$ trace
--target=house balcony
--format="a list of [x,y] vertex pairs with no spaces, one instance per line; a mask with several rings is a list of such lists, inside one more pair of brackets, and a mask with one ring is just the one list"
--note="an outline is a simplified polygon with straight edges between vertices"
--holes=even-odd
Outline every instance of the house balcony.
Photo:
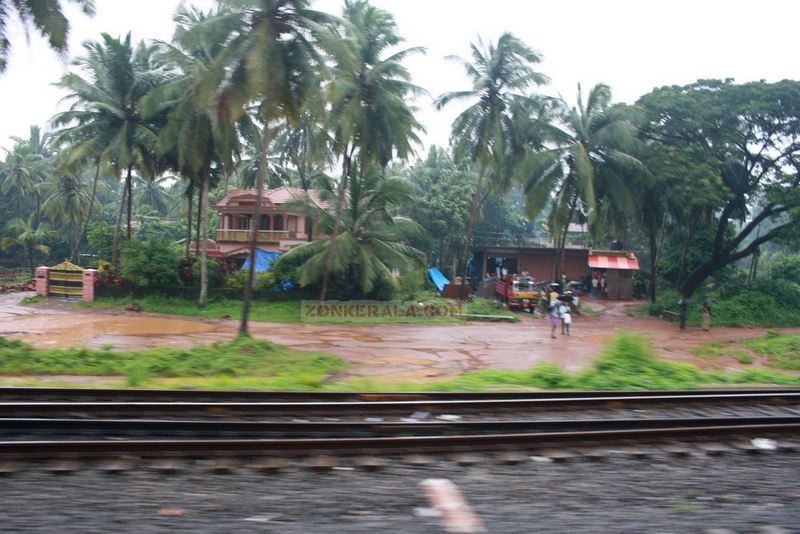
[[[295,231],[275,230],[257,230],[257,243],[271,243],[276,244],[283,240],[307,240],[307,234]],[[217,229],[215,240],[218,242],[240,242],[245,243],[250,242],[252,235],[251,230]]]

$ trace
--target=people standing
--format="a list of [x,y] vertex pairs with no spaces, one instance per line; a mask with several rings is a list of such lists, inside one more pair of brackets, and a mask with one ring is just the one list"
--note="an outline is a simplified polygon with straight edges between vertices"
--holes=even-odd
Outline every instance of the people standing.
[[570,336],[570,326],[572,321],[571,316],[571,312],[569,304],[562,302],[560,305],[560,310],[559,310],[562,328],[562,335]]
[[599,277],[595,276],[592,276],[591,283],[592,287],[591,292],[592,296],[598,296]]
[[561,321],[560,314],[560,304],[557,300],[555,303],[551,303],[550,307],[551,333],[551,338],[554,339],[556,338],[556,330]]
[[704,302],[702,310],[702,327],[704,331],[709,331],[710,329],[711,312],[710,305],[706,302]]

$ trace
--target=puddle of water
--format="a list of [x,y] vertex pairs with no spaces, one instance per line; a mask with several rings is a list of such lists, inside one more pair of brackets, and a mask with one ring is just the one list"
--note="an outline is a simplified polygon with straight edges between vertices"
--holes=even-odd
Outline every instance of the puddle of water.
[[148,317],[114,316],[109,317],[83,316],[79,325],[75,326],[75,318],[68,315],[31,318],[25,317],[3,322],[3,331],[25,332],[23,335],[15,336],[41,347],[57,347],[62,348],[86,345],[97,338],[102,338],[104,344],[115,345],[116,337],[143,336],[187,335],[213,331],[215,326],[199,322],[177,319]]

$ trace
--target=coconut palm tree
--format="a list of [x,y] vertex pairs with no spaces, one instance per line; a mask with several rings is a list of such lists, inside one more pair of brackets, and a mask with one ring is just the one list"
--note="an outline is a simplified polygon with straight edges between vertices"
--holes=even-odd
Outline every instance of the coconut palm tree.
[[331,74],[329,127],[332,132],[333,150],[341,159],[342,174],[340,180],[331,237],[320,291],[320,300],[325,300],[330,271],[333,265],[340,219],[353,158],[357,155],[362,165],[376,165],[382,169],[396,156],[403,159],[413,153],[412,144],[419,141],[416,132],[423,129],[414,116],[414,109],[407,100],[424,92],[410,82],[410,74],[401,62],[410,54],[421,52],[423,48],[409,48],[386,55],[387,49],[402,42],[392,15],[371,5],[365,0],[346,0],[343,12],[344,23],[335,38],[326,40],[326,44],[336,61]]
[[47,238],[51,237],[56,233],[47,228],[45,224],[37,225],[34,219],[36,214],[32,214],[26,221],[20,218],[16,218],[9,223],[7,227],[10,235],[4,237],[0,242],[0,246],[3,250],[14,247],[19,247],[24,250],[28,260],[31,276],[35,276],[35,270],[34,261],[36,252],[46,256],[50,254],[50,248],[43,244]]
[[[548,203],[550,209],[548,224],[559,252],[554,267],[554,279],[560,278],[569,225],[577,211],[586,218],[594,235],[618,223],[617,217],[634,218],[635,203],[631,188],[631,181],[645,174],[646,168],[632,153],[636,145],[638,110],[629,106],[612,106],[609,86],[597,83],[590,91],[584,103],[579,85],[577,104],[571,107],[561,100],[557,127],[549,130],[551,148],[528,153],[518,168],[518,174],[527,194],[527,209],[529,217],[536,217]],[[598,202],[604,206],[599,210]]]
[[93,159],[109,164],[118,178],[125,171],[125,187],[123,188],[114,236],[113,250],[114,262],[118,262],[118,240],[123,210],[127,198],[127,239],[131,237],[132,201],[132,182],[134,168],[141,177],[155,175],[158,163],[156,156],[158,141],[155,124],[145,121],[140,110],[140,103],[143,97],[164,79],[164,65],[159,63],[153,47],[140,43],[134,48],[129,34],[123,39],[115,38],[103,33],[100,42],[88,42],[84,44],[86,55],[73,63],[83,72],[65,74],[58,85],[69,92],[65,100],[72,101],[70,109],[55,116],[52,123],[63,129],[55,135],[55,144],[70,147],[68,163]]
[[[7,29],[9,19],[13,12],[20,19],[26,29],[33,25],[48,41],[49,46],[60,54],[66,54],[70,27],[69,22],[64,15],[60,2],[52,0],[0,0],[0,73],[6,70],[11,44]],[[68,0],[80,7],[85,14],[94,15],[94,0]]]
[[506,168],[504,159],[510,148],[511,130],[513,124],[512,107],[515,102],[526,98],[525,92],[532,86],[547,83],[547,77],[533,69],[541,60],[541,56],[510,33],[503,33],[495,44],[484,45],[481,39],[471,45],[472,61],[454,56],[450,58],[461,63],[472,82],[470,89],[442,94],[435,100],[437,110],[453,102],[465,100],[474,102],[456,118],[452,126],[451,140],[456,157],[472,162],[478,170],[468,221],[460,268],[466,279],[466,266],[480,207],[481,192],[488,174],[495,173],[495,178],[507,183],[502,174]]
[[[309,242],[294,248],[284,256],[287,262],[300,257],[305,260],[297,272],[297,281],[302,286],[321,283],[327,271],[337,274],[344,274],[356,280],[362,293],[366,294],[374,289],[377,282],[391,280],[393,271],[405,272],[409,269],[423,264],[424,253],[406,244],[407,239],[420,231],[419,226],[409,219],[395,215],[397,206],[413,202],[412,189],[407,180],[392,178],[384,178],[374,166],[366,170],[355,165],[348,183],[348,193],[344,198],[345,205],[336,211],[341,214],[340,231],[336,238],[337,244],[329,266],[328,259],[329,243],[334,237]],[[336,222],[334,214],[309,201],[307,205],[308,213],[317,221],[323,231],[330,234]],[[330,182],[321,196],[330,203],[338,203],[340,197],[336,189]]]
[[[295,122],[308,97],[319,93],[319,70],[324,64],[317,45],[319,35],[328,31],[323,25],[333,20],[331,16],[310,9],[310,0],[223,0],[220,4],[223,10],[215,20],[220,24],[233,23],[224,51],[215,59],[205,83],[208,98],[215,100],[218,121],[231,123],[245,113],[249,102],[258,100],[257,117],[262,125],[255,204],[250,249],[251,258],[255,254],[257,239],[256,223],[260,220],[261,198],[268,168],[267,162],[271,139],[271,125],[282,118]],[[251,263],[243,298],[243,309],[239,333],[247,334],[256,262]]]
[[[232,19],[219,16],[220,12],[205,13],[195,8],[181,9],[175,17],[177,27],[171,44],[160,43],[160,52],[166,62],[174,66],[175,71],[167,81],[153,89],[143,101],[144,116],[166,114],[166,123],[160,133],[161,152],[174,152],[168,157],[174,169],[190,180],[190,189],[199,184],[200,193],[198,201],[198,236],[197,245],[201,266],[199,307],[207,305],[207,278],[208,198],[213,165],[233,167],[232,155],[240,149],[236,123],[217,120],[216,110],[206,90],[208,78],[215,76],[211,71],[217,58],[225,48],[228,36],[238,23]],[[243,113],[238,122],[249,121],[249,116]]]
[[89,207],[89,200],[84,181],[84,176],[80,173],[56,172],[50,180],[41,184],[39,188],[45,193],[45,199],[42,209],[50,221],[65,234],[70,246],[70,260],[77,263],[79,244],[83,232],[82,223]]
[[48,179],[52,169],[50,161],[32,145],[26,141],[17,138],[17,142],[0,165],[0,192],[15,195],[17,206],[17,216],[22,218],[24,201],[27,194],[34,194],[36,201],[34,222],[37,226],[40,222],[40,196],[37,185]]

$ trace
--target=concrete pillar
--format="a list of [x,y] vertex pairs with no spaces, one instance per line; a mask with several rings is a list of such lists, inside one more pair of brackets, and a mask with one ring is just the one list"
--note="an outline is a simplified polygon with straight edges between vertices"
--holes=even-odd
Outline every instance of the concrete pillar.
[[95,288],[98,272],[96,269],[85,269],[82,278],[82,297],[83,301],[90,302],[95,300]]
[[37,296],[38,295],[45,297],[49,296],[49,267],[41,266],[36,269],[36,280],[35,284]]

